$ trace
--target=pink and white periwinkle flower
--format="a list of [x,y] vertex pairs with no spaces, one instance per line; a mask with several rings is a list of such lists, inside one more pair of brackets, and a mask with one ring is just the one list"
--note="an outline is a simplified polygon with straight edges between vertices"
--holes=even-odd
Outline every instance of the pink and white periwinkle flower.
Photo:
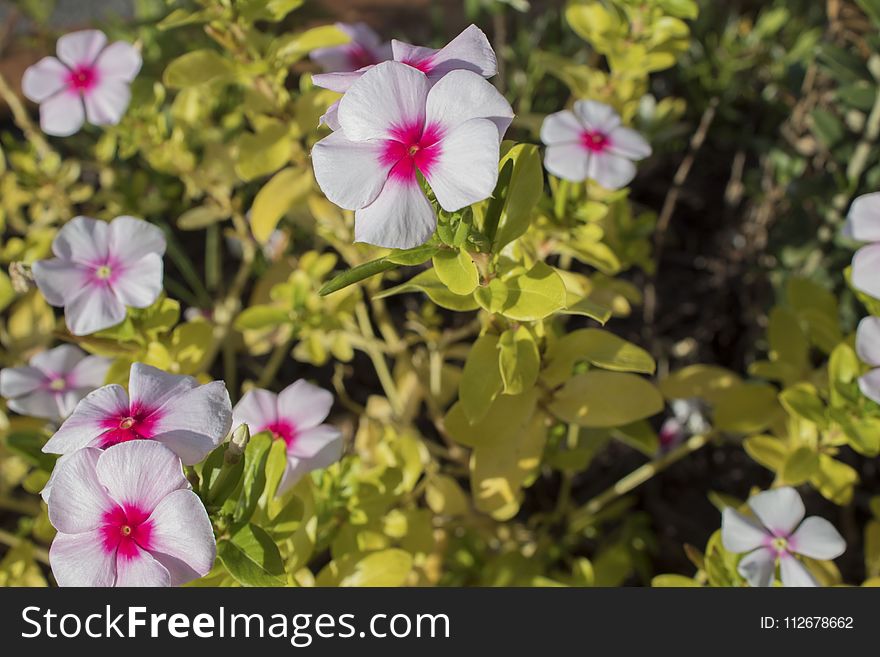
[[453,212],[490,196],[497,182],[500,140],[514,116],[510,105],[490,83],[473,72],[462,70],[451,71],[432,87],[423,71],[397,62],[384,62],[366,72],[343,96],[339,109],[340,129],[318,142],[311,151],[316,179],[327,198],[341,207],[355,211],[355,241],[393,248],[410,248],[426,242],[436,229],[437,215],[419,183],[419,173],[430,186],[441,208]]
[[170,449],[188,466],[203,460],[228,434],[232,424],[232,410],[228,392],[222,380],[200,385],[193,377],[170,374],[151,366],[136,362],[131,366],[128,390],[117,384],[105,385],[86,396],[43,448],[44,452],[65,455],[87,448],[106,449],[118,444],[134,441],[157,441]]
[[880,317],[869,316],[862,319],[857,327],[855,347],[858,355],[861,360],[872,368],[872,369],[858,379],[859,388],[864,395],[880,405]]
[[822,560],[834,559],[845,551],[846,542],[830,522],[815,515],[804,519],[805,509],[801,497],[793,488],[783,487],[762,492],[749,498],[748,505],[758,520],[748,517],[729,507],[724,509],[722,516],[722,542],[726,550],[735,553],[746,553],[739,563],[738,572],[753,586],[767,587],[772,584],[777,563],[779,564],[782,584],[787,587],[818,586],[817,581],[796,555]]
[[216,544],[211,523],[202,502],[190,488],[177,456],[161,444],[147,440],[117,444],[104,451],[92,448],[82,449],[57,465],[52,496],[48,504],[49,519],[57,531],[49,552],[49,562],[59,586],[113,587],[177,586],[206,575],[212,568],[216,554]]
[[327,73],[356,71],[364,67],[373,65],[392,59],[392,50],[390,42],[383,42],[377,33],[370,27],[364,23],[349,24],[345,23],[336,23],[336,28],[350,37],[349,43],[339,46],[321,48],[314,50],[310,53],[310,58],[315,62]]
[[78,347],[71,345],[62,345],[32,356],[27,366],[0,369],[0,395],[6,398],[8,408],[20,414],[56,421],[62,420],[70,415],[79,401],[95,389],[103,385],[111,363],[109,359],[100,356],[88,355]]
[[858,197],[851,206],[843,231],[844,236],[857,241],[869,243],[858,250],[852,260],[851,281],[854,288],[874,298],[880,298],[880,193],[872,193]]
[[[471,71],[485,78],[489,78],[497,74],[497,58],[485,34],[475,25],[470,25],[443,48],[437,49],[416,46],[393,39],[391,46],[393,60],[410,66],[425,73],[429,84],[434,84],[452,70],[466,70]],[[362,76],[376,64],[375,63],[356,69],[338,69],[339,72],[312,75],[313,82],[317,86],[341,93],[345,93]],[[335,102],[321,118],[321,121],[333,130],[339,129],[338,110],[339,104]]]
[[135,47],[125,42],[115,42],[108,45],[106,36],[98,30],[84,30],[63,35],[57,42],[57,57],[45,57],[25,71],[22,81],[22,91],[27,98],[40,105],[40,125],[45,133],[56,136],[68,136],[77,132],[86,120],[93,125],[114,125],[118,123],[128,107],[131,95],[129,87],[142,66],[141,55]]
[[651,156],[652,150],[650,145],[638,132],[622,125],[620,117],[612,107],[592,100],[579,100],[574,103],[573,110],[566,110],[547,115],[541,127],[541,140],[547,146],[544,160],[545,168],[553,175],[572,182],[581,182],[590,178],[606,189],[613,190],[623,188],[632,181],[636,173],[635,162]]
[[246,424],[252,435],[262,432],[270,432],[274,439],[284,441],[287,447],[287,467],[278,488],[278,494],[282,494],[310,471],[327,467],[341,458],[343,447],[342,434],[337,428],[324,422],[330,412],[333,402],[333,394],[303,380],[298,380],[277,394],[263,389],[254,389],[247,392],[233,409],[233,426]]
[[163,288],[163,256],[166,246],[165,236],[159,228],[145,221],[128,216],[121,216],[108,223],[87,217],[76,217],[63,226],[53,241],[52,248],[55,258],[36,262],[32,268],[35,282],[50,305],[64,307],[66,323],[72,335],[82,336],[114,326],[126,318],[126,306],[145,309],[157,300]]

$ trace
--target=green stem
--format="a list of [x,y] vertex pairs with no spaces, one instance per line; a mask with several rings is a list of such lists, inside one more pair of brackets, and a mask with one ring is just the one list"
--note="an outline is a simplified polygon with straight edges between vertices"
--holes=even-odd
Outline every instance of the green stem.
[[263,388],[267,387],[274,379],[281,366],[286,359],[293,344],[294,340],[293,334],[275,347],[260,376],[255,387]]
[[53,150],[42,134],[34,125],[28,113],[18,97],[11,89],[4,77],[0,73],[0,95],[9,107],[16,125],[21,129],[29,143],[35,148],[40,160],[44,160],[52,154]]
[[[372,361],[378,377],[388,400],[396,417],[401,417],[403,410],[403,406],[393,378],[383,355],[380,351],[367,344],[365,351]],[[356,315],[361,332],[368,341],[372,342],[375,338],[366,307],[362,302],[356,306]]]
[[[4,544],[13,548],[18,547],[24,539],[21,538],[4,530],[0,530],[0,544]],[[49,558],[48,551],[33,544],[33,555],[37,560],[46,565],[49,565]]]

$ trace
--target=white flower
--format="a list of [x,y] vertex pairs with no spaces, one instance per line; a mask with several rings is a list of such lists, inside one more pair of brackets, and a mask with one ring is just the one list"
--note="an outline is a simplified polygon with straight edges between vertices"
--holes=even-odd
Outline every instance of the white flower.
[[367,25],[363,23],[348,24],[344,23],[336,23],[337,28],[351,38],[350,42],[341,46],[320,48],[310,52],[310,58],[318,64],[327,73],[356,71],[364,67],[392,59],[391,43],[382,42],[379,36]]
[[609,106],[592,100],[581,100],[574,103],[573,111],[560,111],[546,117],[541,128],[541,139],[547,147],[544,162],[546,168],[552,175],[578,183],[590,178],[607,189],[616,190],[629,184],[635,176],[636,168],[633,162],[641,160],[651,155],[651,147],[639,133],[621,125],[620,116]]
[[843,229],[844,236],[857,241],[871,243],[857,250],[852,261],[851,279],[853,287],[875,298],[880,298],[880,192],[860,196],[853,202]]
[[862,319],[858,325],[856,337],[856,350],[859,357],[862,361],[874,368],[858,379],[859,388],[866,397],[880,404],[880,317],[870,316]]
[[748,553],[739,561],[738,572],[753,586],[771,586],[778,560],[782,583],[785,587],[818,586],[817,581],[795,555],[824,560],[833,559],[845,552],[846,544],[843,538],[829,521],[815,516],[804,519],[805,509],[799,494],[791,487],[783,487],[762,492],[748,500],[748,504],[759,522],[743,515],[731,508],[725,508],[722,515],[722,542],[726,550],[735,553]]

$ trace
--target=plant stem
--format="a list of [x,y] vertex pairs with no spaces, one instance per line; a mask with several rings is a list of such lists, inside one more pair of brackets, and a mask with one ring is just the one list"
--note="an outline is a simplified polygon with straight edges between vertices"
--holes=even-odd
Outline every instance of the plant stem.
[[292,335],[275,347],[258,380],[256,386],[262,388],[268,386],[274,379],[277,373],[284,361],[287,357],[294,341],[293,335]]
[[394,381],[383,354],[369,344],[376,338],[371,325],[366,306],[362,303],[358,303],[356,307],[356,315],[361,332],[369,342],[365,346],[365,352],[370,357],[387,398],[396,417],[400,417],[403,411],[403,406]]
[[[0,529],[0,543],[4,544],[12,548],[18,547],[24,539],[6,531]],[[33,555],[37,560],[46,565],[49,565],[49,558],[48,551],[36,545],[32,544],[33,550]]]

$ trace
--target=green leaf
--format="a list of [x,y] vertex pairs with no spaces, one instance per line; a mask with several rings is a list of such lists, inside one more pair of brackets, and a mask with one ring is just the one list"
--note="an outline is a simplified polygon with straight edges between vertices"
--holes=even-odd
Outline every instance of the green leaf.
[[199,206],[184,212],[178,219],[176,223],[179,229],[188,231],[197,230],[201,230],[226,219],[230,216],[229,212],[215,206]]
[[368,554],[349,566],[344,558],[340,568],[338,585],[342,587],[400,587],[405,583],[413,565],[413,560],[410,554],[400,549],[388,549]]
[[542,319],[564,308],[566,304],[566,290],[561,277],[548,265],[539,261],[526,273],[513,275],[503,280],[494,278],[488,286],[478,288],[474,295],[479,304],[490,313],[500,314],[515,321],[534,321]]
[[851,467],[825,454],[820,454],[818,467],[817,471],[811,479],[811,484],[827,499],[839,505],[848,505],[852,499],[854,486],[858,483],[859,479],[858,473]]
[[619,427],[613,430],[612,434],[614,438],[624,443],[650,457],[656,455],[660,447],[659,438],[657,434],[651,426],[649,422],[642,420],[637,422]]
[[350,37],[334,25],[322,25],[297,34],[283,37],[275,44],[275,55],[289,62],[298,60],[317,48],[340,46],[350,42]]
[[319,296],[326,296],[354,284],[383,272],[397,268],[398,264],[391,262],[385,258],[380,258],[354,267],[337,275],[325,284],[319,291]]
[[439,280],[455,295],[469,295],[475,290],[479,283],[479,274],[477,268],[468,252],[464,250],[441,249],[433,257],[433,265]]
[[163,83],[170,88],[182,89],[222,80],[232,80],[234,76],[234,69],[232,64],[219,53],[213,50],[202,49],[189,52],[172,61],[166,68],[163,75]]
[[251,215],[251,225],[254,236],[260,243],[265,244],[277,226],[281,218],[293,207],[300,202],[304,201],[313,188],[311,170],[291,167],[283,170],[274,175],[262,188],[257,194],[253,203]]
[[289,126],[279,122],[273,122],[262,128],[256,133],[244,133],[238,140],[238,155],[235,166],[236,172],[242,180],[249,181],[270,174],[289,162],[291,154],[291,141],[289,137]]
[[761,383],[746,383],[729,389],[718,395],[714,401],[715,407],[714,424],[715,428],[725,431],[740,433],[755,433],[765,429],[781,411],[778,404],[776,390],[772,385]]
[[505,394],[512,395],[521,394],[535,385],[540,365],[540,354],[534,338],[529,330],[525,326],[521,326],[516,329],[509,329],[502,334],[498,342],[498,359],[500,372]]
[[451,292],[439,279],[434,269],[430,269],[419,274],[403,284],[384,290],[373,298],[381,299],[399,294],[413,292],[423,292],[437,305],[444,308],[461,312],[473,310],[478,307],[478,303],[474,300],[473,295],[457,295]]
[[434,244],[425,244],[409,249],[394,249],[384,258],[389,262],[394,263],[399,265],[412,266],[423,264],[432,258],[441,248]]
[[235,329],[240,331],[247,330],[257,330],[291,323],[290,314],[288,310],[276,306],[264,305],[257,305],[246,309],[236,317],[234,324]]
[[538,147],[532,144],[517,144],[512,146],[507,142],[509,148],[502,156],[499,165],[503,170],[512,162],[509,184],[503,189],[496,189],[493,200],[500,198],[503,202],[499,210],[497,229],[494,235],[492,251],[497,253],[505,246],[525,233],[530,225],[533,210],[543,194],[544,181],[542,160]]
[[560,311],[562,314],[584,316],[591,318],[604,325],[608,321],[612,315],[612,310],[591,300],[586,296],[574,303],[569,305]]
[[634,374],[597,370],[593,370],[573,377],[556,393],[549,407],[552,413],[562,420],[585,427],[597,428],[622,426],[654,415],[662,411],[664,406],[663,398],[655,386],[648,381]]
[[779,395],[779,400],[787,411],[817,425],[824,429],[827,425],[825,410],[825,404],[819,396],[814,386],[808,383],[800,383],[783,390]]
[[491,334],[486,334],[479,337],[472,346],[468,354],[459,383],[459,401],[470,424],[480,421],[488,412],[492,402],[502,390],[503,384],[499,367],[498,348],[498,336]]
[[856,0],[856,4],[868,15],[875,24],[875,26],[880,27],[880,0]]
[[767,435],[757,435],[746,438],[743,442],[743,446],[747,454],[754,460],[765,467],[777,473],[783,466],[788,456],[788,449],[784,442],[777,438]]
[[273,587],[283,585],[284,566],[277,546],[271,537],[261,528],[252,524],[247,524],[239,530],[230,539],[218,541],[218,556],[235,580],[244,586]]
[[242,490],[234,514],[234,520],[239,523],[250,519],[265,488],[266,482],[266,475],[265,468],[269,450],[273,441],[268,433],[260,433],[251,437],[245,450],[244,459],[245,466],[242,481]]
[[587,362],[595,366],[614,371],[645,373],[650,374],[654,372],[656,367],[654,360],[645,350],[605,330],[591,328],[574,331],[564,336],[550,346],[547,355],[548,363],[541,377],[550,385],[554,387],[561,384],[573,374],[576,365],[582,362]]
[[675,574],[662,574],[654,577],[651,582],[651,586],[657,588],[662,588],[669,587],[673,588],[692,587],[698,587],[702,586],[692,578]]
[[816,472],[819,466],[819,455],[814,449],[804,446],[796,449],[788,455],[782,467],[781,476],[785,483],[795,486],[800,484],[811,478]]

